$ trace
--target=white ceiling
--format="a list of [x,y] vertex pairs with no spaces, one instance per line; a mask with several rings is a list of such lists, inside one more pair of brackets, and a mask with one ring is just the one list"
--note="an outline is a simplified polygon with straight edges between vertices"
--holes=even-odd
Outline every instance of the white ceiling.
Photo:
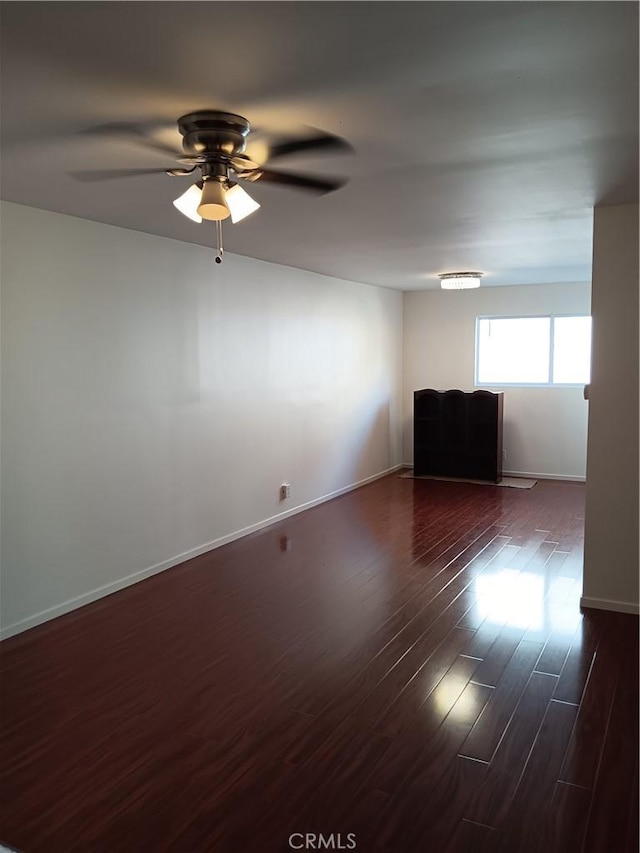
[[[290,157],[287,169],[350,176],[349,185],[328,196],[314,197],[266,184],[247,187],[263,208],[241,224],[225,226],[225,247],[228,251],[343,278],[407,290],[437,287],[438,272],[468,269],[485,271],[484,285],[586,281],[590,279],[592,210],[596,203],[629,203],[638,198],[638,3],[619,2],[3,2],[2,7],[2,199],[195,243],[213,245],[213,226],[192,224],[170,205],[190,179],[155,175],[89,184],[75,180],[67,173],[83,169],[173,166],[165,156],[119,138],[100,138],[85,131],[107,122],[165,121],[170,129],[177,118],[191,110],[213,108],[240,113],[262,130],[296,132],[309,125],[344,136],[356,147],[354,155]],[[177,130],[167,130],[158,139],[179,141]]]

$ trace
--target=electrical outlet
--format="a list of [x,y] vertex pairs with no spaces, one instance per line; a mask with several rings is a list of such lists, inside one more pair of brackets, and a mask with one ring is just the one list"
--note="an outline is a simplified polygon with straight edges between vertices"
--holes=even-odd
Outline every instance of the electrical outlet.
[[283,483],[280,488],[280,500],[284,500],[290,497],[290,485],[286,483]]
[[292,546],[291,541],[286,535],[282,535],[279,539],[279,543],[280,551],[284,553],[290,551]]
[[502,452],[502,461],[506,463],[506,459],[507,453],[506,449],[503,449]]

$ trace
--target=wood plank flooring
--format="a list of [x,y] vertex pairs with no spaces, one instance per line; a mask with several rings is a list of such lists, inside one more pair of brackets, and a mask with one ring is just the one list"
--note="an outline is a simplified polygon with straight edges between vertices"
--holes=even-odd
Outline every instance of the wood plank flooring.
[[636,853],[638,845],[638,617],[580,610],[584,485],[541,481],[531,490],[405,479],[394,474],[2,643],[1,648],[2,707],[0,840],[26,853],[209,853],[266,853],[296,849],[353,849],[367,851],[473,853]]

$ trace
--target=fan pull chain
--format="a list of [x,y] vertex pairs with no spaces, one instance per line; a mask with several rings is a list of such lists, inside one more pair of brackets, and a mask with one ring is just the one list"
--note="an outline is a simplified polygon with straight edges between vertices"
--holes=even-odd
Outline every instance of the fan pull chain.
[[222,220],[215,220],[216,232],[216,254],[215,261],[217,264],[221,264],[223,260],[224,251],[222,243]]

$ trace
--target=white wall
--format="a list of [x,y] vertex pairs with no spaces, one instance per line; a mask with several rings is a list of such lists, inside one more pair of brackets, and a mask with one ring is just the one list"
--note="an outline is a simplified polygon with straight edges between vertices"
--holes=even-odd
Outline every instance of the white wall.
[[[589,284],[489,287],[466,291],[428,291],[404,293],[404,351],[403,458],[406,464],[413,464],[413,391],[424,388],[474,390],[475,324],[477,315],[523,315],[541,313],[590,313]],[[583,388],[511,388],[504,389],[504,427],[503,446],[506,450],[505,473],[549,477],[584,479],[586,470],[587,414],[588,404],[583,400]]]
[[[2,205],[2,625],[7,636],[262,525],[265,521],[384,472],[400,463],[402,294],[232,255],[215,266],[212,252],[201,247],[7,203]],[[283,480],[291,483],[291,498],[281,504],[278,489]]]
[[595,208],[592,298],[593,333],[593,366],[589,406],[588,476],[585,526],[585,558],[582,605],[638,613],[639,525],[638,470],[639,465],[638,442],[638,347],[639,274],[638,263],[638,204]]

